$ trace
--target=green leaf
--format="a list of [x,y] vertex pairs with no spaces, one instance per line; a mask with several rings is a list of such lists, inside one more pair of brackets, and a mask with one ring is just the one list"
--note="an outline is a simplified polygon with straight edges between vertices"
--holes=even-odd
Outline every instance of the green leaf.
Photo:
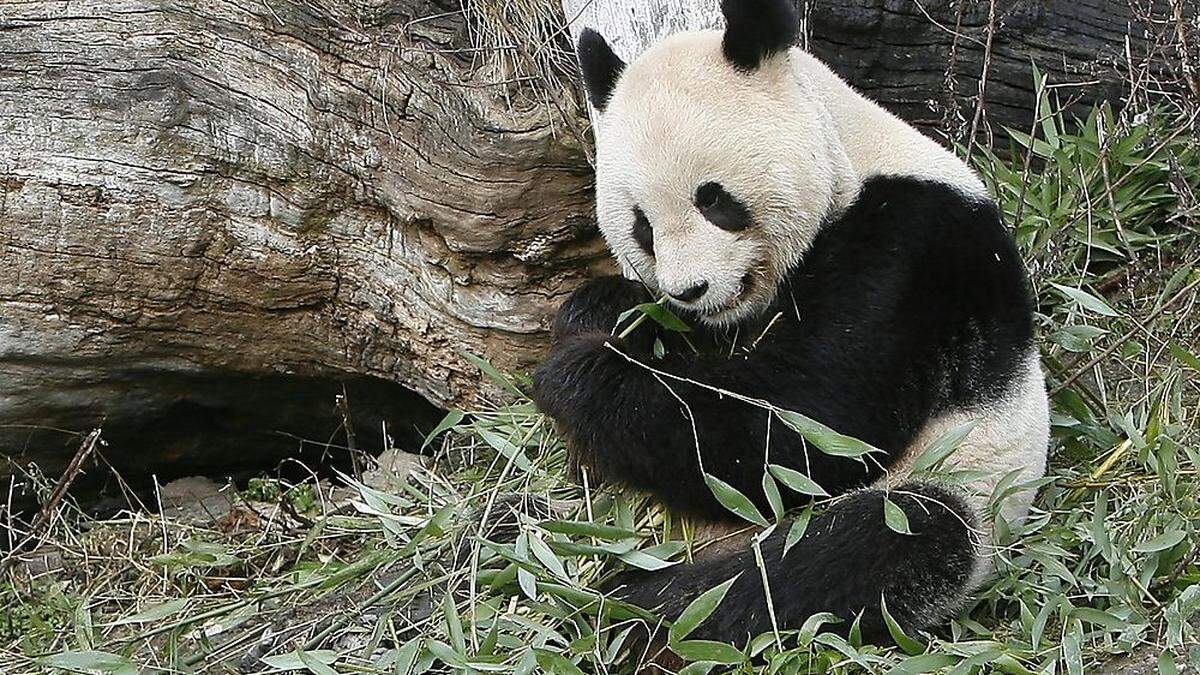
[[793,546],[801,540],[807,530],[810,521],[813,514],[813,509],[811,505],[796,515],[786,536],[782,555],[786,556]]
[[799,643],[803,646],[810,645],[817,634],[822,626],[828,624],[837,624],[843,621],[840,617],[829,612],[822,612],[813,615],[806,619],[800,628],[798,637]]
[[644,314],[664,328],[671,331],[678,332],[690,332],[692,328],[671,311],[665,304],[655,303],[642,303],[634,308]]
[[776,521],[783,517],[784,511],[782,496],[776,483],[769,471],[764,471],[762,477],[762,486],[773,515]]
[[505,376],[491,364],[486,360],[467,351],[459,351],[460,355],[468,361],[480,369],[488,378],[501,385],[508,391],[518,396],[524,396],[524,394],[510,379]]
[[794,411],[778,410],[775,415],[785,424],[817,447],[826,454],[836,456],[860,458],[872,452],[877,453],[883,452],[862,441],[839,433],[819,422]]
[[1080,289],[1074,288],[1051,282],[1052,286],[1069,299],[1072,300],[1085,309],[1104,316],[1114,317],[1120,315],[1115,311],[1109,305],[1099,298]]
[[178,613],[187,607],[189,601],[185,598],[179,598],[149,607],[133,615],[116,620],[111,625],[143,623],[160,620]]
[[948,654],[931,653],[915,656],[911,656],[887,671],[889,675],[922,675],[928,673],[933,673],[953,665],[959,661],[958,657]]
[[741,651],[726,643],[706,640],[691,640],[675,643],[670,645],[671,650],[681,657],[689,661],[711,662],[724,665],[735,665],[744,662],[744,656]]
[[465,637],[461,618],[458,612],[457,605],[453,598],[453,594],[448,588],[444,595],[442,608],[447,630],[451,645],[458,653],[465,653],[466,649]]
[[1170,347],[1172,353],[1176,359],[1196,372],[1200,373],[1200,358],[1183,349],[1183,348],[1172,340]]
[[1130,621],[1126,618],[1091,607],[1082,606],[1073,608],[1070,613],[1070,617],[1084,622],[1102,627],[1114,632],[1120,632],[1130,627]]
[[187,540],[180,543],[177,551],[152,557],[150,561],[152,564],[175,568],[189,568],[193,567],[204,568],[225,567],[239,564],[242,559],[228,553],[227,547],[218,543]]
[[666,354],[666,347],[660,338],[656,337],[652,345],[652,353],[655,359],[663,359]]
[[309,652],[298,650],[295,653],[305,668],[314,675],[338,675],[336,670]]
[[572,662],[563,656],[550,650],[544,649],[536,648],[533,650],[536,655],[537,663],[547,672],[557,675],[583,675],[582,671]]
[[883,509],[885,522],[888,528],[897,533],[907,535],[913,534],[910,528],[908,518],[903,509],[889,498],[885,496],[883,500]]
[[730,588],[740,575],[740,573],[721,584],[704,592],[689,604],[672,624],[669,630],[669,642],[673,644],[682,640],[712,614],[722,601]]
[[642,550],[636,550],[621,554],[618,557],[624,562],[644,570],[653,571],[660,570],[677,564],[676,562],[663,560]]
[[481,643],[477,653],[477,657],[484,657],[494,655],[499,638],[499,629],[501,622],[497,619],[493,619],[491,627],[484,639]]
[[534,534],[529,537],[529,543],[531,551],[536,559],[553,574],[560,579],[567,580],[568,576],[562,562],[542,539]]
[[970,420],[948,430],[926,446],[914,462],[911,473],[917,473],[929,471],[940,465],[945,459],[959,447],[968,435],[978,424],[978,420]]
[[524,452],[509,440],[490,430],[482,427],[475,427],[474,432],[490,446],[512,461],[514,465],[526,472],[532,472],[534,467]]
[[1186,538],[1186,532],[1179,530],[1172,530],[1151,539],[1133,548],[1133,552],[1146,553],[1151,553],[1161,551],[1172,548],[1181,542]]
[[1080,635],[1081,630],[1076,625],[1063,636],[1061,648],[1062,658],[1065,663],[1066,670],[1069,675],[1083,675],[1084,671]]
[[771,474],[790,489],[801,494],[822,497],[829,497],[828,493],[818,484],[808,476],[798,471],[776,464],[770,464],[768,468]]
[[1159,654],[1157,662],[1159,675],[1178,675],[1179,671],[1173,656],[1169,650],[1165,650]]
[[847,635],[847,642],[856,650],[862,647],[863,643],[861,631],[861,623],[865,609],[858,613],[852,623]]
[[451,409],[429,434],[425,438],[420,447],[423,450],[436,438],[461,422],[465,415],[463,411],[456,409]]
[[407,642],[396,651],[394,660],[392,664],[394,668],[394,672],[405,673],[410,673],[414,671],[414,666],[417,661],[424,638],[420,637],[414,637]]
[[885,597],[881,596],[881,612],[883,617],[888,631],[895,643],[906,653],[910,655],[917,655],[922,653],[926,650],[926,646],[921,642],[910,637],[905,633],[900,625],[891,615],[887,608]]
[[438,659],[453,667],[462,668],[466,666],[466,660],[463,655],[456,652],[446,643],[436,640],[429,640],[426,648]]
[[54,668],[76,672],[91,673],[99,675],[137,675],[138,670],[127,658],[114,654],[101,651],[66,651],[40,658],[37,662],[49,668]]
[[1085,352],[1091,349],[1096,339],[1110,332],[1099,327],[1082,324],[1072,324],[1064,326],[1050,336],[1053,341],[1069,351],[1080,353]]
[[759,512],[749,498],[735,488],[711,474],[705,473],[704,478],[707,485],[719,502],[729,511],[748,521],[764,527],[768,526],[768,522]]

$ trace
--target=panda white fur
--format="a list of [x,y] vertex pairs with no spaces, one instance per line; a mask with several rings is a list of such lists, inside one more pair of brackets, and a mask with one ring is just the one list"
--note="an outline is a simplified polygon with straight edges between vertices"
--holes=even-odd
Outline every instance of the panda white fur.
[[[765,541],[763,550],[775,616],[781,628],[796,628],[814,612],[829,611],[850,622],[858,615],[866,639],[887,640],[880,598],[905,629],[932,627],[957,611],[990,570],[992,516],[984,512],[995,487],[1034,480],[1044,474],[1048,437],[1047,399],[1033,338],[1032,305],[1019,255],[979,178],[952,154],[854,91],[816,59],[794,47],[798,21],[788,0],[724,0],[726,30],[683,33],[662,40],[626,65],[597,33],[585,30],[578,47],[586,88],[597,115],[596,217],[625,276],[595,279],[574,292],[557,315],[552,352],[534,375],[534,398],[565,434],[574,457],[602,479],[648,491],[674,509],[706,519],[729,519],[703,480],[701,468],[737,488],[769,513],[761,477],[768,461],[806,473],[837,498],[812,522],[803,538],[784,554],[785,525]],[[762,577],[749,550],[733,550],[650,574],[624,577],[614,593],[673,618],[699,593],[740,573],[719,611],[701,626],[697,636],[736,642],[770,629]],[[716,392],[714,387],[799,412],[884,450],[867,464],[818,452],[762,408]],[[977,472],[967,487],[907,478],[913,457],[944,432],[972,419],[976,424],[947,467]],[[687,340],[647,326],[622,339],[610,335],[618,314],[661,293],[697,327]],[[1033,493],[1019,490],[1001,500],[1000,515],[1012,524],[1026,517]],[[884,494],[906,513],[913,535],[898,534],[884,524]],[[667,343],[667,356],[652,356],[655,339]],[[784,494],[788,507],[804,504],[803,495]]]

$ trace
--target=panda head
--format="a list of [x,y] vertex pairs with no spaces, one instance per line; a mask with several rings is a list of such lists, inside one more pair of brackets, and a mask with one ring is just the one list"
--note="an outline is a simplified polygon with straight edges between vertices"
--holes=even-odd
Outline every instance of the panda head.
[[849,167],[827,112],[805,77],[794,70],[789,51],[797,36],[797,17],[789,0],[723,0],[726,30],[682,33],[664,39],[627,64],[617,57],[601,35],[589,29],[582,34],[578,48],[587,93],[596,111],[596,194],[598,223],[624,272],[670,297],[674,303],[712,325],[732,325],[761,313],[773,300],[786,273],[801,259],[826,214],[846,201]]

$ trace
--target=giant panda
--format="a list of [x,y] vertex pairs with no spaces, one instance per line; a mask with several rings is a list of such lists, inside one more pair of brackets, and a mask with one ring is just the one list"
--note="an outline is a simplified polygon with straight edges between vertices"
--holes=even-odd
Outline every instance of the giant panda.
[[[576,461],[602,480],[649,493],[671,509],[706,522],[737,521],[705,483],[704,471],[737,489],[769,514],[762,474],[768,461],[807,474],[831,495],[801,538],[785,551],[786,523],[761,542],[765,575],[749,547],[730,547],[657,572],[622,577],[613,594],[674,619],[699,593],[736,576],[719,608],[692,636],[740,643],[775,626],[795,629],[816,612],[832,612],[870,641],[890,639],[883,608],[906,631],[934,628],[959,611],[993,568],[995,518],[1014,525],[1026,518],[1048,454],[1048,403],[1034,338],[1032,299],[1019,254],[981,180],[951,153],[852,89],[817,59],[795,47],[798,20],[789,0],[723,0],[726,29],[669,35],[627,64],[591,29],[577,44],[587,94],[595,112],[596,217],[623,275],[592,279],[570,295],[555,317],[552,349],[533,375],[533,398],[561,430]],[[795,411],[881,450],[864,461],[820,452],[779,421],[765,405]],[[932,441],[970,421],[975,424],[946,466],[967,475],[960,481],[908,477],[914,458]],[[627,336],[613,335],[621,312],[661,296],[694,327],[690,334],[669,333],[647,322]],[[885,520],[885,500],[905,513],[911,535]],[[789,509],[812,498],[784,490]]]

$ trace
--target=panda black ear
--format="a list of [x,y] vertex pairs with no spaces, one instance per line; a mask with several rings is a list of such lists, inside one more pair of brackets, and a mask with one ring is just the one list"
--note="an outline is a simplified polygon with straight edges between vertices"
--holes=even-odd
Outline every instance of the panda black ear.
[[590,28],[584,28],[579,39],[577,49],[587,95],[593,107],[602,112],[606,107],[616,83],[626,64],[612,50],[601,34]]
[[723,40],[723,51],[726,58],[737,68],[747,71],[756,70],[763,60],[774,54],[785,51],[796,43],[799,31],[798,17],[792,0],[722,0],[722,11],[727,25]]

